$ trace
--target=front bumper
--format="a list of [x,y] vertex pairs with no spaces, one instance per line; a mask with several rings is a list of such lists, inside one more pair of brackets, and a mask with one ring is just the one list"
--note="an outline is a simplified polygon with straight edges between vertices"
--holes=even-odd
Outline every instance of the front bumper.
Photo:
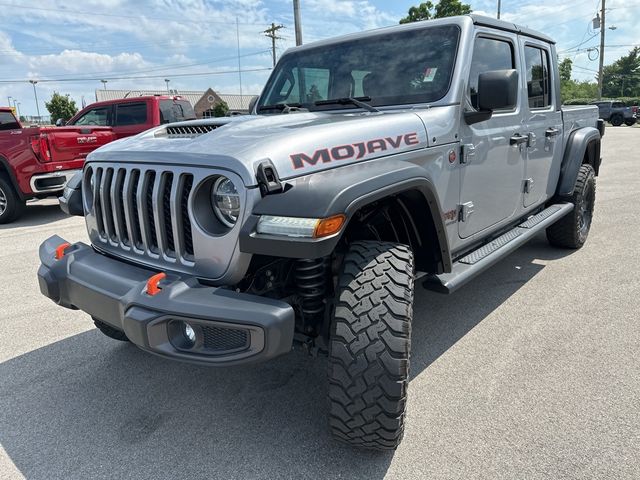
[[[53,235],[40,246],[41,265],[37,273],[41,292],[61,306],[82,310],[105,323],[124,331],[129,339],[141,349],[168,358],[207,365],[232,365],[263,361],[288,352],[292,347],[294,328],[294,311],[290,305],[280,301],[217,287],[204,286],[195,278],[169,274],[160,285],[161,291],[153,296],[146,293],[147,280],[158,272],[126,263],[98,253],[87,244],[77,243],[66,248],[64,256],[57,261],[55,257],[56,248],[66,242],[61,238]],[[193,346],[185,347],[184,342],[176,337],[176,325],[186,320],[196,331],[198,338]]]

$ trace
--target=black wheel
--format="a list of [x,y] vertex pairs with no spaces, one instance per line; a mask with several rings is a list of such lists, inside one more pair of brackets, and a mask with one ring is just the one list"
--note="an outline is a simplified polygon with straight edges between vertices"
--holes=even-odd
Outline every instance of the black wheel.
[[631,127],[632,126],[636,123],[636,119],[626,119],[624,123],[626,125]]
[[0,224],[10,223],[18,218],[23,214],[25,207],[25,202],[21,200],[11,184],[5,177],[0,176]]
[[620,114],[614,114],[610,119],[610,123],[614,126],[621,126],[624,120],[622,115]]
[[95,325],[103,334],[113,339],[121,341],[128,342],[129,340],[125,333],[121,330],[115,328],[97,319],[92,317]]
[[330,428],[334,437],[351,445],[382,450],[394,449],[402,442],[407,395],[413,300],[414,267],[412,251],[407,246],[391,243],[371,241],[360,241],[352,244],[344,260],[336,291],[336,301],[331,330],[329,361]]
[[586,241],[590,228],[592,220],[595,201],[596,187],[594,169],[589,165],[586,164],[581,166],[572,196],[562,198],[562,200],[570,202],[574,204],[574,210],[554,224],[547,228],[546,232],[548,240],[552,245],[560,247],[576,249],[582,247]]

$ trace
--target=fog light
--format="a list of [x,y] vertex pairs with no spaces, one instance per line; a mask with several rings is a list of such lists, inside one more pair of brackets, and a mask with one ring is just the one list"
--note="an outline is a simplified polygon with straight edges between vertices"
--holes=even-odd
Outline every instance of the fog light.
[[185,338],[189,343],[189,347],[195,344],[196,338],[196,334],[194,328],[189,324],[185,322],[183,322],[183,334]]

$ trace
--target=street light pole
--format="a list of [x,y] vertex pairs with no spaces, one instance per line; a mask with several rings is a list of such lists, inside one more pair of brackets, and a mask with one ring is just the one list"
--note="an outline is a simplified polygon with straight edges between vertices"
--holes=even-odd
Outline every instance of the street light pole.
[[500,19],[501,7],[501,0],[498,0],[497,5],[497,19]]
[[11,100],[12,96],[8,96],[7,98],[8,100],[8,104],[10,108],[11,106]]
[[19,108],[21,104],[20,102],[17,102],[16,106],[18,117],[19,120],[20,118],[20,108]]
[[36,104],[38,120],[40,120],[40,115],[38,101],[36,89],[36,84],[39,82],[36,80],[29,80],[29,81],[33,86],[35,100]]
[[164,80],[166,84],[167,93],[170,94],[169,85],[170,79],[164,79]]
[[109,80],[101,79],[103,80],[99,80],[103,83],[104,90],[106,91],[106,85],[108,81]]

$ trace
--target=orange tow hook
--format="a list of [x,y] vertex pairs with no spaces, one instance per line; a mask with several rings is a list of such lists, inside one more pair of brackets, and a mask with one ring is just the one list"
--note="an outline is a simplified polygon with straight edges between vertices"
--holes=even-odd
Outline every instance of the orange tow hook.
[[157,274],[156,274],[149,278],[147,282],[147,287],[146,291],[149,296],[154,296],[162,290],[159,286],[160,281],[166,278],[166,274],[162,272]]
[[69,244],[71,243],[66,242],[61,244],[56,248],[55,253],[55,259],[58,260],[62,259],[65,254],[65,250],[72,245]]

